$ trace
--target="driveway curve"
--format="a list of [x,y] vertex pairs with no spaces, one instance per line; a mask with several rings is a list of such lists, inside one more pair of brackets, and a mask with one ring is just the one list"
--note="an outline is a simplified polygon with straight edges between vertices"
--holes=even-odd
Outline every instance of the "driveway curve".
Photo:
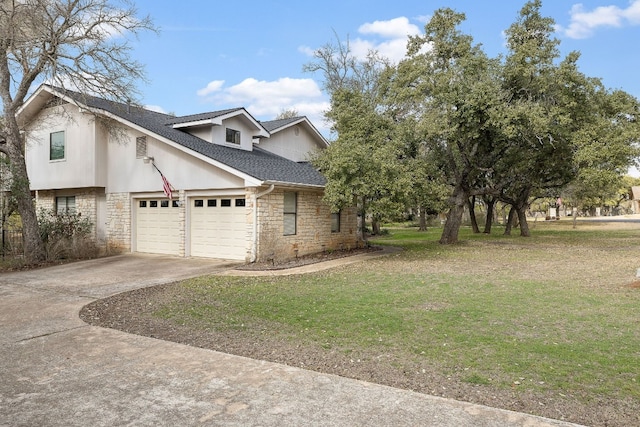
[[574,424],[435,397],[267,362],[250,359],[87,325],[77,315],[83,306],[95,300],[130,290],[208,274],[220,274],[233,268],[235,263],[217,260],[130,254],[28,271],[0,275],[0,426],[303,426],[526,426],[569,426]]

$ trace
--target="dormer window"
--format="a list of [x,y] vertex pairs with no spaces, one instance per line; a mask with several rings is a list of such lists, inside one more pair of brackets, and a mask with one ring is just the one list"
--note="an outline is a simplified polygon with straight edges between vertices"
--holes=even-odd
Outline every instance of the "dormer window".
[[240,131],[229,128],[226,128],[226,142],[229,143],[236,144],[240,145]]

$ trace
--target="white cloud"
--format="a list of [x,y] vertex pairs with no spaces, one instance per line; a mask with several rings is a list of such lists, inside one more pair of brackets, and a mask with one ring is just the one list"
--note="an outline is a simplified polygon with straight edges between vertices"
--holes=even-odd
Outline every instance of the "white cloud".
[[597,7],[590,11],[586,11],[583,4],[576,4],[571,8],[570,15],[570,22],[567,28],[559,27],[560,30],[570,38],[581,39],[590,37],[599,27],[612,27],[617,28],[628,25],[640,24],[640,0],[632,0],[627,8],[624,9],[614,5]]
[[308,46],[300,46],[299,48],[298,46],[298,51],[310,57],[312,57],[314,54],[315,50],[312,48]]
[[248,78],[230,87],[224,87],[224,81],[213,81],[206,87],[197,91],[198,95],[206,102],[217,108],[245,107],[249,113],[261,120],[273,119],[283,110],[295,109],[301,115],[307,116],[321,132],[324,132],[323,112],[329,109],[328,100],[314,80],[310,79],[281,78],[274,81],[267,81]]
[[216,92],[220,91],[222,87],[224,84],[224,80],[216,80],[209,82],[206,87],[198,90],[197,93],[198,96],[204,97]]
[[399,17],[385,21],[375,21],[371,23],[366,23],[360,26],[358,30],[360,34],[367,36],[371,36],[372,39],[366,38],[358,38],[350,42],[353,53],[357,57],[364,58],[369,51],[377,51],[379,54],[393,62],[398,62],[405,57],[407,44],[409,36],[413,36],[421,34],[421,30],[418,26],[411,23],[407,17]]
[[[411,23],[407,17],[399,17],[384,21],[376,21],[362,24],[358,29],[358,33],[362,36],[349,40],[349,44],[351,51],[355,57],[364,59],[370,51],[377,51],[379,54],[393,62],[398,62],[405,57],[407,44],[409,36],[420,35],[421,31],[420,27]],[[308,56],[312,56],[315,50],[307,46],[300,46],[298,50]],[[429,17],[422,16],[417,18],[419,22]]]
[[409,35],[416,35],[420,33],[419,27],[410,23],[408,18],[404,17],[399,17],[385,21],[375,21],[371,23],[365,23],[359,27],[358,32],[362,34],[372,34],[391,39],[405,38]]

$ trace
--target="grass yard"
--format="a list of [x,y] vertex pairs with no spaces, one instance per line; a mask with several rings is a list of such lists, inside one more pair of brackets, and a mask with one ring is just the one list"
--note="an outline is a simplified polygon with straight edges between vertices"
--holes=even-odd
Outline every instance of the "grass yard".
[[198,340],[192,344],[419,391],[591,425],[640,425],[640,288],[634,286],[636,271],[640,266],[640,224],[579,223],[575,231],[567,221],[531,223],[533,237],[502,236],[499,227],[492,236],[474,234],[463,228],[460,245],[440,246],[440,228],[421,233],[412,228],[392,228],[388,236],[373,240],[376,244],[402,246],[403,252],[314,274],[279,277],[205,277],[179,283],[170,296],[158,300],[149,316],[181,330],[200,331]]

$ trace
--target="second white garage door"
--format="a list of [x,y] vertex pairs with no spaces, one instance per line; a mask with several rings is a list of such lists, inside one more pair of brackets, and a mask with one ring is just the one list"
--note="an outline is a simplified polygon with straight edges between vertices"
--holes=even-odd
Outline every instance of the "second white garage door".
[[247,214],[244,196],[227,196],[212,198],[190,198],[190,240],[191,256],[244,260],[247,252]]

